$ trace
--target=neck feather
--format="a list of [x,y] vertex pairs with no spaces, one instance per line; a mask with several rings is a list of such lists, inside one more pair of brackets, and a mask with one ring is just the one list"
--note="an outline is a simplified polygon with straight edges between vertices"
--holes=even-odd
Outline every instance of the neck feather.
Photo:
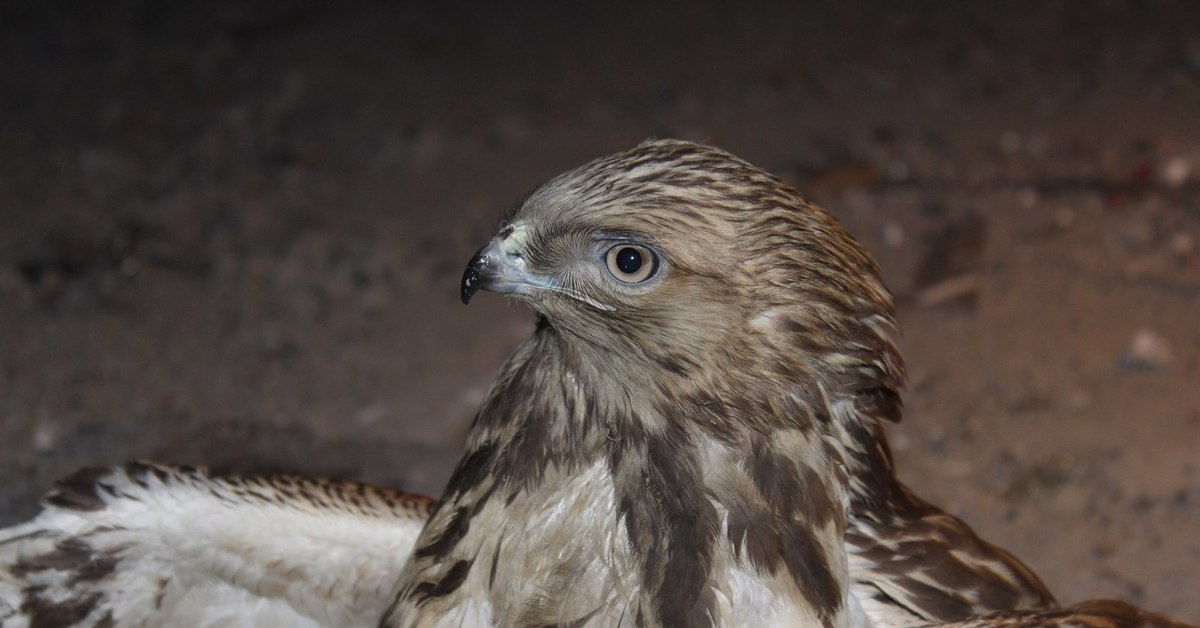
[[[731,568],[747,569],[782,585],[813,618],[829,626],[837,623],[844,605],[847,576],[842,546],[848,497],[842,452],[821,431],[832,417],[794,394],[797,389],[752,379],[720,382],[720,389],[699,390],[688,377],[644,390],[624,373],[606,373],[581,369],[567,341],[545,325],[511,357],[472,426],[466,452],[416,553],[417,559],[456,565],[455,556],[475,556],[487,548],[460,548],[471,517],[492,499],[511,504],[520,496],[556,493],[545,482],[602,465],[611,479],[616,505],[614,516],[628,541],[634,578],[640,583],[639,612],[664,624],[676,618],[684,625],[702,625],[719,614],[716,596]],[[425,595],[450,589],[441,580],[409,589]]]

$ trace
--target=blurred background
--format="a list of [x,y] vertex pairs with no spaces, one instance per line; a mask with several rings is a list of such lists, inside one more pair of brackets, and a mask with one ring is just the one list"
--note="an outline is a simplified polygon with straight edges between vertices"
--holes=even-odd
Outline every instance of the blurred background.
[[1064,601],[1115,596],[1200,623],[1200,307],[1200,4],[1193,2],[616,2],[578,7],[575,3],[143,2],[4,2],[0,12],[0,525],[31,516],[53,479],[80,467],[140,458],[207,465],[222,471],[289,471],[362,479],[437,494],[455,462],[468,423],[501,360],[531,331],[531,315],[491,294],[462,307],[457,288],[465,261],[495,232],[502,213],[550,176],[655,135],[712,142],[780,175],[835,213],[877,257],[897,298],[911,380],[905,421],[890,431],[903,479],[1030,563]]

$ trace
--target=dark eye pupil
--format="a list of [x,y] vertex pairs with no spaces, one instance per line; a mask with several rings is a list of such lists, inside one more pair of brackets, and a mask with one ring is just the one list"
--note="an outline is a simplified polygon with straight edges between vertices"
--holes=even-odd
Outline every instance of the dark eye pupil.
[[643,258],[641,253],[635,249],[630,247],[626,247],[618,251],[616,258],[616,265],[621,272],[627,274],[634,274],[643,266]]

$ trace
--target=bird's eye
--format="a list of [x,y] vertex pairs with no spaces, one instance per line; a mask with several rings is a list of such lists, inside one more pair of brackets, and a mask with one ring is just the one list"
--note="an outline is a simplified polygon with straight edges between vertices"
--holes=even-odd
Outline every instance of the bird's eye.
[[645,281],[654,275],[658,267],[658,260],[656,255],[646,247],[629,244],[620,244],[609,249],[606,254],[606,264],[611,274],[621,282],[633,284]]

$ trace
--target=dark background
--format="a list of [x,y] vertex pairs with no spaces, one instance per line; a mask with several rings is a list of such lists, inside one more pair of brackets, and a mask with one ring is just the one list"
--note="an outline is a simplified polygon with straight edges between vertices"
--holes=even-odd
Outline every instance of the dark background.
[[531,330],[529,314],[489,294],[462,308],[456,291],[462,266],[513,202],[559,171],[655,135],[714,142],[781,175],[836,213],[879,259],[897,297],[912,379],[906,421],[891,432],[904,479],[1031,563],[1064,600],[1117,596],[1200,623],[1200,385],[1200,3],[1188,2],[605,3],[324,3],[146,2],[0,3],[0,524],[28,517],[53,479],[76,468],[140,457],[242,471],[293,471],[362,478],[436,494],[454,462],[466,425],[502,358]]

